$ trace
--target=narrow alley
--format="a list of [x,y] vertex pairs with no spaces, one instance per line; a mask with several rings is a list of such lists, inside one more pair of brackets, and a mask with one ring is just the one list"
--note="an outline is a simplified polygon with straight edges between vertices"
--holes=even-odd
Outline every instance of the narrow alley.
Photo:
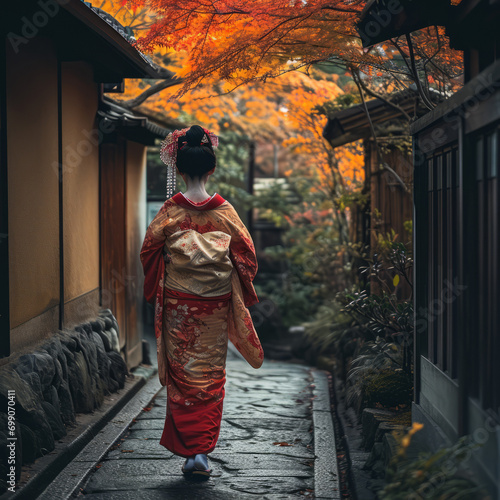
[[[166,393],[154,375],[134,399],[144,402],[145,393],[154,395],[152,401],[140,410],[127,431],[113,445],[107,444],[108,453],[102,458],[103,448],[99,444],[105,442],[111,443],[114,424],[123,424],[124,419],[134,417],[127,405],[61,473],[38,498],[43,499],[66,498],[76,495],[91,499],[214,499],[230,499],[339,498],[335,446],[326,373],[302,365],[275,361],[266,361],[261,369],[253,370],[231,349],[228,356],[226,392],[222,427],[217,447],[210,457],[213,474],[208,481],[194,482],[183,477],[181,470],[183,459],[175,456],[158,444],[165,418]],[[315,441],[315,437],[320,430],[321,438]]]

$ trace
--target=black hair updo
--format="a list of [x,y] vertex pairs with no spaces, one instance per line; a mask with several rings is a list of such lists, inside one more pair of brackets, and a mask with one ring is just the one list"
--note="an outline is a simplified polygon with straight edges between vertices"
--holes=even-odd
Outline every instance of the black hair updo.
[[216,166],[216,157],[210,139],[201,126],[197,125],[192,125],[185,135],[178,138],[178,148],[177,152],[176,165],[179,171],[193,178],[201,177]]

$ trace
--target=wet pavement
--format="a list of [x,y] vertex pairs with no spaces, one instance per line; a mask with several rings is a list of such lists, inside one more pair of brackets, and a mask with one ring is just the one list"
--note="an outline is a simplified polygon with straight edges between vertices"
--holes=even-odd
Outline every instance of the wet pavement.
[[137,416],[127,432],[91,470],[86,482],[80,486],[79,496],[94,500],[160,499],[197,500],[314,498],[314,490],[320,488],[323,493],[316,498],[338,498],[335,449],[333,433],[329,429],[330,414],[327,375],[302,365],[284,362],[268,361],[257,371],[231,351],[228,356],[226,392],[220,437],[216,449],[209,455],[212,477],[205,481],[186,480],[180,470],[185,459],[173,455],[159,444],[165,417],[166,395],[165,387],[159,390],[149,405]]

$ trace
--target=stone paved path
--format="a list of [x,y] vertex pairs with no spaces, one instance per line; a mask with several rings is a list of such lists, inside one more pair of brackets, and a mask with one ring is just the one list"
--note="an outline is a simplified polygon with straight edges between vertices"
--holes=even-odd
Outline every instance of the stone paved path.
[[175,456],[158,444],[165,418],[166,393],[164,387],[157,393],[150,411],[142,411],[119,446],[111,450],[101,462],[101,466],[92,474],[80,494],[91,500],[163,499],[216,500],[313,498],[315,458],[312,411],[313,386],[311,373],[308,367],[289,363],[268,361],[257,371],[233,354],[228,355],[226,393],[221,431],[217,447],[209,459],[214,475],[206,482],[193,482],[185,480],[180,469],[184,459]]

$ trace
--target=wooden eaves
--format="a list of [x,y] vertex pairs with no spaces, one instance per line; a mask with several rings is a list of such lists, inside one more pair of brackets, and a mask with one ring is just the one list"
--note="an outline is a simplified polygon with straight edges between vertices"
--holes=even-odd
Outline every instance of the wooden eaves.
[[166,128],[158,124],[143,116],[123,107],[117,102],[104,95],[100,103],[97,115],[99,121],[103,121],[105,125],[101,129],[106,130],[110,129],[119,132],[123,137],[145,145],[151,146],[155,144],[156,139],[164,139],[168,133],[173,130],[170,128]]
[[365,48],[428,26],[445,26],[447,22],[452,8],[450,0],[369,0],[362,12],[356,27]]
[[[173,79],[174,74],[170,71],[157,65],[147,56],[138,51],[129,40],[114,28],[112,23],[107,22],[97,13],[100,9],[95,9],[80,0],[57,0],[58,12],[40,29],[39,34],[53,39],[58,49],[60,60],[65,61],[86,61],[94,67],[94,80],[101,83],[116,83],[125,78]],[[8,15],[13,19],[20,19],[23,15],[30,20],[41,7],[34,0],[29,0],[14,5]]]
[[[365,109],[361,103],[338,112],[330,116],[323,131],[323,137],[328,140],[333,148],[371,136],[372,132],[370,128]],[[402,113],[382,99],[378,98],[367,101],[367,108],[374,126],[384,124],[386,127],[389,122],[400,121],[405,119]],[[413,114],[418,97],[415,91],[408,89],[393,96],[390,100],[409,115]]]

